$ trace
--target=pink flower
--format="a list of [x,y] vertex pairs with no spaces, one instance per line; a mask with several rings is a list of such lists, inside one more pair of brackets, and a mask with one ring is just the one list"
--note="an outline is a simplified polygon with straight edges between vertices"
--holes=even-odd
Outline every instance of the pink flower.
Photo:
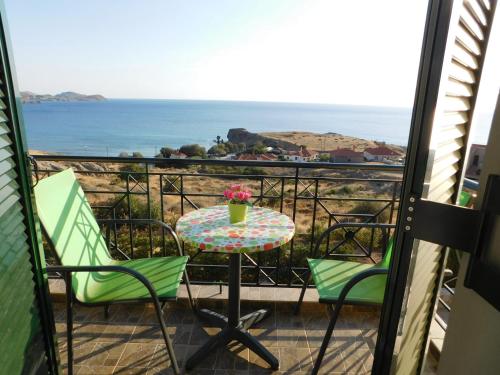
[[251,197],[251,193],[248,191],[240,191],[236,193],[236,198],[241,201],[243,202],[248,201]]
[[234,192],[230,190],[225,190],[224,193],[224,197],[225,195],[226,199],[231,200],[234,198]]
[[243,203],[248,202],[252,195],[251,191],[241,184],[235,184],[230,187],[230,188],[225,190],[223,193],[224,197],[228,200],[231,201],[236,201],[231,203]]

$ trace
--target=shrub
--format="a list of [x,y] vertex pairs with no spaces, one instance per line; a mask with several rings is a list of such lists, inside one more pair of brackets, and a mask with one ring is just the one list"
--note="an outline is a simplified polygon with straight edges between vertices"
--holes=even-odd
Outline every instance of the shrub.
[[344,195],[352,195],[354,191],[353,190],[349,185],[345,185],[343,186],[337,190],[337,194]]
[[320,154],[319,157],[319,161],[322,162],[330,162],[330,155],[328,154]]
[[208,150],[208,154],[211,155],[213,155],[222,156],[227,154],[227,150],[226,149],[225,144],[221,143],[213,146]]
[[163,183],[163,192],[179,192],[181,188],[181,182],[179,178],[177,179],[176,179],[173,177],[171,177],[175,179],[174,181],[170,180],[171,182],[165,180]]
[[267,173],[264,168],[254,167],[234,167],[218,166],[216,165],[212,166],[206,165],[202,165],[198,170],[199,173],[212,174],[229,175],[233,174],[246,175],[266,175]]
[[189,157],[194,157],[205,158],[206,156],[206,149],[203,147],[197,144],[192,144],[188,145],[183,145],[180,149],[179,151],[183,153]]
[[[130,203],[131,219],[145,219],[150,218],[149,214],[147,201],[145,197],[141,197],[134,195],[129,195]],[[123,219],[128,219],[129,215],[128,202],[124,197],[116,207],[116,214],[118,218]],[[161,209],[159,203],[152,200],[150,203],[151,219],[161,219]]]
[[160,149],[160,154],[157,156],[163,156],[165,158],[170,158],[171,154],[172,154],[176,151],[174,149],[167,146]]
[[[384,204],[379,202],[362,201],[357,204],[348,212],[354,214],[369,214],[373,215],[376,214],[383,208]],[[382,223],[388,222],[389,218],[389,211],[388,213],[389,208],[387,208],[379,214],[376,221]]]
[[146,182],[147,180],[146,167],[142,164],[130,164],[124,166],[120,168],[120,173],[119,175],[122,180],[126,181],[129,175],[139,182]]
[[252,146],[251,151],[252,153],[257,154],[263,154],[267,152],[267,146],[266,146],[261,142],[260,141],[258,142]]

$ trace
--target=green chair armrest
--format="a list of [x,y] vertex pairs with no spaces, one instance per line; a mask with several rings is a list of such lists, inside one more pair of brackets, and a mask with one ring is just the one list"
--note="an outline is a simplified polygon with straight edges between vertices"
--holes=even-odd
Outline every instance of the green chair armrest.
[[[98,223],[103,224],[107,224],[109,230],[109,225],[114,224],[123,224],[121,225],[130,224],[153,224],[159,226],[167,231],[173,238],[176,244],[177,250],[179,256],[184,256],[184,253],[178,237],[175,231],[171,226],[167,224],[162,221],[154,219],[104,219],[100,220],[97,220]],[[109,237],[107,234],[107,241],[109,241]]]
[[335,224],[326,229],[321,235],[316,242],[313,252],[312,257],[317,258],[319,253],[319,249],[322,243],[333,231],[344,228],[367,228],[388,229],[392,229],[396,227],[396,224],[378,223],[349,223],[341,223]]
[[346,284],[340,293],[338,299],[336,303],[340,308],[343,304],[350,290],[357,284],[363,280],[369,277],[377,275],[388,274],[388,270],[381,268],[372,268],[361,272],[352,277]]
[[126,267],[114,265],[86,266],[61,266],[58,265],[54,266],[47,266],[46,271],[50,273],[60,273],[65,275],[67,277],[64,278],[66,282],[67,291],[71,292],[71,273],[86,272],[114,272],[125,273],[130,275],[138,280],[146,287],[152,298],[155,304],[158,303],[159,305],[159,300],[156,292],[151,282],[143,275],[135,270],[130,269]]

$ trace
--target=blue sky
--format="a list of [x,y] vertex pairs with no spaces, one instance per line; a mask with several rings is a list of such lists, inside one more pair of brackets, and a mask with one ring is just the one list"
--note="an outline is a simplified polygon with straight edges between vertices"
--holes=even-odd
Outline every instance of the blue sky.
[[112,98],[216,99],[336,103],[398,106],[412,106],[426,9],[425,1],[382,0],[378,1],[290,0],[227,0],[129,1],[5,0],[20,89],[42,93],[54,93],[69,90],[90,94],[99,93]]

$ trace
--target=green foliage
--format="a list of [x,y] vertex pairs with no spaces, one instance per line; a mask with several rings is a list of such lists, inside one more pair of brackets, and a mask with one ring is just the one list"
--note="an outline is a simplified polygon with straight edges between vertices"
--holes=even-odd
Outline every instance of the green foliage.
[[151,216],[149,214],[147,199],[145,197],[141,197],[134,195],[129,195],[130,205],[130,209],[131,217],[129,217],[129,211],[128,202],[127,198],[122,199],[116,208],[116,214],[118,218],[122,219],[126,219],[130,218],[135,219],[145,219],[149,218],[156,219],[161,219],[161,208],[158,202],[151,200],[150,204],[150,208]]
[[265,169],[258,167],[236,167],[222,166],[212,165],[214,166],[206,165],[202,165],[198,170],[199,173],[210,174],[230,175],[234,174],[245,175],[266,175],[267,173]]
[[142,164],[129,164],[120,168],[120,173],[119,175],[122,180],[126,181],[129,175],[139,182],[146,182],[147,180],[146,167]]
[[224,143],[226,150],[229,153],[237,153],[242,152],[246,150],[246,146],[245,143],[237,143],[228,142]]
[[227,154],[227,152],[226,147],[224,143],[220,143],[213,146],[209,149],[207,153],[210,155],[223,156]]
[[142,158],[144,157],[142,153],[138,152],[134,152],[131,154],[130,154],[127,152],[124,151],[119,153],[118,157],[125,158],[133,157],[134,158]]
[[328,154],[320,154],[319,157],[319,161],[322,162],[330,162],[330,155]]
[[162,147],[160,150],[160,152],[159,156],[163,156],[165,158],[170,158],[170,157],[175,151],[176,150],[167,146],[166,147]]
[[[357,214],[369,214],[374,215],[378,213],[384,207],[384,203],[378,202],[362,201],[358,203],[357,202],[356,206],[351,209],[348,213]],[[377,222],[382,223],[388,222],[389,218],[389,208],[385,208],[377,217]]]
[[255,154],[263,154],[267,152],[267,146],[266,146],[261,142],[259,141],[251,147],[250,151]]
[[219,135],[218,135],[215,137],[217,138],[212,141],[218,145],[223,144],[224,144],[224,142],[223,138]]
[[244,143],[234,144],[236,143],[226,142],[221,142],[223,143],[218,143],[210,148],[208,151],[208,154],[213,155],[222,156],[231,153],[236,153],[244,151],[246,147]]
[[206,148],[197,144],[190,144],[188,145],[184,145],[178,150],[183,153],[189,157],[206,158]]
[[165,180],[163,183],[163,192],[179,192],[181,188],[181,183],[180,178],[176,179],[174,178],[176,177],[172,177],[168,179],[170,180],[170,182]]
[[343,186],[337,190],[337,194],[344,195],[352,195],[354,192],[353,188],[348,185],[345,185]]

